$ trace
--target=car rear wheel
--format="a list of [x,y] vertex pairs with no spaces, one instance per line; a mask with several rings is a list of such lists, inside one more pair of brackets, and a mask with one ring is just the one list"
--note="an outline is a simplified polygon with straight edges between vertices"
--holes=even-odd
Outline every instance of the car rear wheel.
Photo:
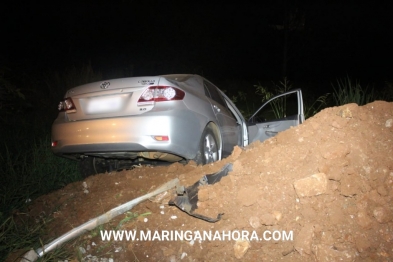
[[201,138],[199,151],[195,160],[199,164],[206,164],[214,162],[218,160],[219,160],[219,156],[217,140],[214,135],[213,131],[208,127],[206,127],[203,133]]

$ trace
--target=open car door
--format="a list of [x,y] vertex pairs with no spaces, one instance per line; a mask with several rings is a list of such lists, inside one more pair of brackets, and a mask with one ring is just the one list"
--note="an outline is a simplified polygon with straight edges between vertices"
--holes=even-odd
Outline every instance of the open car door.
[[279,132],[288,129],[292,126],[296,126],[304,122],[304,114],[302,94],[301,89],[296,89],[276,96],[270,99],[261,106],[250,118],[248,122],[249,144],[257,140],[263,141],[274,136]]

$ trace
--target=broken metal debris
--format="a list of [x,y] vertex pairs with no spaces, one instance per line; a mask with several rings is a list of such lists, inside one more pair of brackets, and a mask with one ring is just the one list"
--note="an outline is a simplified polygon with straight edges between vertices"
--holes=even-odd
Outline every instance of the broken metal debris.
[[176,187],[177,196],[169,201],[169,205],[174,205],[191,216],[213,223],[219,221],[224,213],[219,213],[216,218],[211,218],[194,212],[198,207],[197,202],[198,204],[198,195],[199,187],[201,186],[214,184],[220,181],[222,177],[227,176],[228,172],[232,171],[232,164],[228,163],[218,172],[213,174],[209,174],[204,176],[198,181],[191,186],[187,187],[181,186]]

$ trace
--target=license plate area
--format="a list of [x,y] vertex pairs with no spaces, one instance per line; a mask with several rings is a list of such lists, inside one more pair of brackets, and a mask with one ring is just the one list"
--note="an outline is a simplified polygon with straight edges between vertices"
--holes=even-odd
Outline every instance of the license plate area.
[[83,106],[85,113],[85,114],[89,115],[96,114],[104,114],[118,112],[124,109],[127,99],[130,95],[126,94],[125,95],[107,96],[94,97],[85,99],[82,99],[81,103],[84,104]]

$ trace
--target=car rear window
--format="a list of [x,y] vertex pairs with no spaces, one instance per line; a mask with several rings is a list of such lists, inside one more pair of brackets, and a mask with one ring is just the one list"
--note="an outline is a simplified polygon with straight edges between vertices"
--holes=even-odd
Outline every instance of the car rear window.
[[206,81],[204,81],[205,94],[212,99],[222,105],[226,107],[226,105],[222,97],[219,93],[215,86],[210,83]]

